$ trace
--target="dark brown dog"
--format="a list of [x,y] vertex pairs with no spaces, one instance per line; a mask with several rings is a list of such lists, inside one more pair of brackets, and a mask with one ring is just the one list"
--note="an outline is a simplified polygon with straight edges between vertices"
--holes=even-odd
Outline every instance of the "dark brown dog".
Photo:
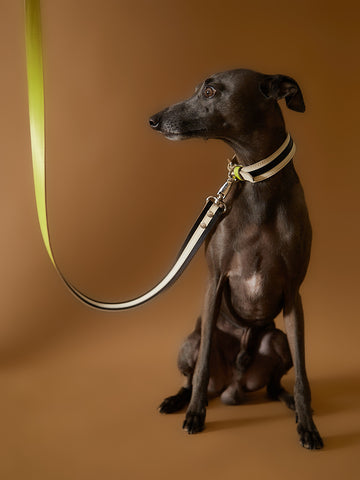
[[[309,260],[311,244],[311,227],[301,185],[291,161],[287,166],[270,179],[257,183],[238,182],[231,193],[230,208],[206,243],[206,257],[209,269],[209,276],[202,314],[194,331],[184,343],[179,356],[179,368],[187,378],[187,383],[177,394],[165,400],[160,408],[165,413],[179,410],[189,403],[183,427],[190,433],[200,432],[204,427],[208,392],[219,394],[225,403],[239,403],[244,393],[266,386],[271,397],[283,400],[291,408],[295,407],[293,399],[281,386],[280,379],[293,363],[295,367],[294,399],[300,442],[305,448],[318,449],[324,446],[312,418],[310,388],[305,369],[303,312],[299,288],[305,276]],[[277,101],[283,97],[290,109],[301,112],[305,110],[302,94],[298,85],[292,78],[281,75],[266,75],[251,71],[239,69],[216,74],[198,86],[193,96],[186,101],[173,105],[150,118],[150,125],[170,139],[182,139],[195,137],[220,139],[232,146],[241,165],[250,165],[267,157],[280,147],[287,135],[282,114]],[[275,328],[274,319],[282,310],[288,337]]]

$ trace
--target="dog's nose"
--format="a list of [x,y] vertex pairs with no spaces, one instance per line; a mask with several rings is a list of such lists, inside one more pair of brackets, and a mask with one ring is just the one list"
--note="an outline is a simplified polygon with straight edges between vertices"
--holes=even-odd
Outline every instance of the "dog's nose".
[[159,129],[160,125],[160,115],[158,114],[156,114],[149,118],[149,123],[151,127],[152,128],[156,130]]

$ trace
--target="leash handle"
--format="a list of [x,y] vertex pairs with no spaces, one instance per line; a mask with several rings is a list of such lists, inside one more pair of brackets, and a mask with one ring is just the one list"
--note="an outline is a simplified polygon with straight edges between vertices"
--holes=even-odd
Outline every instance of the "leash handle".
[[26,51],[27,73],[28,87],[29,117],[31,144],[33,171],[36,203],[39,222],[43,241],[49,256],[55,268],[57,268],[52,251],[47,224],[46,194],[45,171],[45,142],[44,99],[43,66],[41,21],[40,0],[25,0],[25,29]]
[[221,215],[225,212],[227,207],[225,200],[236,181],[246,181],[255,183],[268,179],[277,173],[291,161],[295,153],[295,145],[289,133],[284,142],[277,151],[265,159],[252,165],[244,167],[235,162],[236,156],[228,164],[228,179],[219,190],[216,196],[208,197],[205,207],[200,214],[184,243],[173,266],[165,277],[152,289],[146,293],[129,301],[110,303],[95,300],[81,292],[68,281],[62,273],[55,260],[51,246],[47,218],[45,162],[45,132],[44,109],[44,92],[41,17],[40,0],[25,0],[26,38],[26,51],[28,86],[30,133],[35,193],[37,212],[43,241],[50,259],[59,275],[67,286],[76,297],[88,305],[103,310],[122,310],[132,308],[146,302],[156,296],[173,283],[182,273],[200,247],[207,236],[215,226]]
[[[47,218],[45,160],[45,134],[43,63],[40,0],[25,0],[26,38],[26,50],[28,89],[30,131],[33,171],[37,213],[43,241],[50,259],[57,272],[70,290],[76,297],[88,305],[98,309],[115,311],[127,309],[143,304],[157,295],[173,283],[179,277],[191,260],[224,211],[225,211],[224,196],[220,189],[217,196],[209,199],[186,239],[171,270],[155,287],[146,293],[132,300],[114,303],[109,303],[96,300],[84,294],[71,284],[62,273],[55,260],[51,246]],[[225,186],[235,180],[228,179]]]

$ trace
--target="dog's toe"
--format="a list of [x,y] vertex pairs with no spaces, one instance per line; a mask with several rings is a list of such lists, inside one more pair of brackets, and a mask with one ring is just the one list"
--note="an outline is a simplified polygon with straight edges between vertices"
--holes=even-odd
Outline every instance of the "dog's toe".
[[178,404],[178,400],[177,396],[173,396],[167,398],[162,402],[158,408],[159,412],[163,414],[169,414],[174,413],[182,409],[182,406]]
[[191,396],[191,389],[183,387],[177,394],[166,398],[164,400],[159,407],[159,412],[163,414],[168,414],[177,412],[181,410],[186,406],[187,406],[190,400]]
[[318,449],[322,449],[324,445],[321,437],[315,426],[313,428],[309,429],[302,427],[300,423],[297,428],[299,435],[299,440],[301,445],[305,448],[312,450]]
[[186,417],[183,424],[183,429],[187,431],[189,435],[190,434],[195,434],[200,432],[204,430],[205,424],[205,408],[204,411],[200,413],[188,411],[186,415]]

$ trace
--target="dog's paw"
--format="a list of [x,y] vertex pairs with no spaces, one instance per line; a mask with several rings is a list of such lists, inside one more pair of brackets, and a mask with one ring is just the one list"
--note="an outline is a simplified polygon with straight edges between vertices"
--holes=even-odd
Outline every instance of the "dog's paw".
[[159,407],[159,412],[163,414],[169,414],[177,412],[181,410],[186,406],[187,406],[190,400],[191,396],[191,389],[183,387],[176,395],[165,398]]
[[182,409],[184,405],[180,404],[179,405],[179,400],[177,395],[176,395],[165,398],[158,408],[159,412],[162,414],[169,414],[174,413]]
[[299,440],[302,447],[312,450],[318,449],[322,449],[324,445],[321,437],[314,424],[310,429],[305,427],[298,423],[297,429],[299,436]]
[[206,412],[205,407],[200,413],[191,411],[186,412],[186,416],[183,425],[183,429],[187,431],[189,435],[190,434],[195,434],[200,432],[204,430],[205,426],[205,420]]
[[230,385],[227,389],[223,391],[220,397],[222,403],[226,405],[237,405],[241,404],[244,400],[244,394],[240,387],[237,385]]

